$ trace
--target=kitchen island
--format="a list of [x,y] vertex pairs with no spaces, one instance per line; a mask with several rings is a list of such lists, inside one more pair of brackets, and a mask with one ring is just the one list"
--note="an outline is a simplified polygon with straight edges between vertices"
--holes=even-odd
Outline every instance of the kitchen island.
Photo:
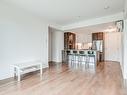
[[84,50],[79,50],[73,49],[70,49],[66,50],[62,50],[62,61],[66,63],[72,63],[77,64],[78,63],[82,64],[95,65],[96,67],[98,60],[98,51],[94,50],[88,50],[90,49]]

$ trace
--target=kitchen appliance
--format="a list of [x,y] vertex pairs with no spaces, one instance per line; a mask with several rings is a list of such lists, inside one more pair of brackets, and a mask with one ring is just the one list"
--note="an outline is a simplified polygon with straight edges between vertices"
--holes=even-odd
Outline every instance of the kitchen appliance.
[[92,45],[92,49],[96,50],[100,52],[103,52],[103,40],[94,40]]
[[104,45],[104,41],[102,40],[94,40],[92,45],[92,49],[95,50],[99,51],[98,52],[98,61],[100,62],[104,61],[104,47],[103,49]]
[[105,56],[104,49],[104,33],[102,32],[98,32],[96,33],[92,33],[92,48],[93,50],[97,50],[98,52],[98,61],[100,62],[104,61],[104,54]]

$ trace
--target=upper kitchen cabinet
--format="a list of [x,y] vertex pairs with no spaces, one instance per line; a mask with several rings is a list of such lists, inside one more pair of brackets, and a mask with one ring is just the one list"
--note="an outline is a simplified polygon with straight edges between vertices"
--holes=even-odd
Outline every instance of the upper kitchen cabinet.
[[104,33],[103,32],[99,32],[97,33],[92,33],[92,40],[103,40],[104,38]]
[[77,36],[73,33],[69,32],[65,32],[64,35],[64,49],[75,49],[76,37]]

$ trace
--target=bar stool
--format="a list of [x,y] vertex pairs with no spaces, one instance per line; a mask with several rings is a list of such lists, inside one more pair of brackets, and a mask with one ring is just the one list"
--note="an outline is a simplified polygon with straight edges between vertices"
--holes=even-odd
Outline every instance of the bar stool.
[[85,63],[86,65],[87,60],[87,56],[85,52],[86,51],[79,51],[79,62],[81,63]]
[[72,61],[70,61],[74,63],[79,62],[79,54],[77,50],[73,50],[72,53]]
[[66,61],[68,62],[72,59],[70,58],[72,55],[71,50],[67,50],[66,53],[67,56]]
[[[96,62],[95,58],[95,54],[94,51],[90,51],[92,50],[88,51],[88,54],[87,61],[89,64],[90,65],[92,63],[93,66]],[[93,58],[93,61],[91,62],[91,58]]]

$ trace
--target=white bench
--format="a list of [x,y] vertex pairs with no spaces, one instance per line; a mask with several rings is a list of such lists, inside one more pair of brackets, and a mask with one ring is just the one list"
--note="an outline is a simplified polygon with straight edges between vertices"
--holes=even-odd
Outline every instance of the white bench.
[[33,72],[39,70],[40,70],[40,76],[42,76],[42,62],[40,61],[33,61],[35,62],[30,62],[15,64],[13,65],[14,69],[14,77],[18,76],[16,77],[18,77],[18,81],[21,81],[21,75],[24,74],[31,72]]

